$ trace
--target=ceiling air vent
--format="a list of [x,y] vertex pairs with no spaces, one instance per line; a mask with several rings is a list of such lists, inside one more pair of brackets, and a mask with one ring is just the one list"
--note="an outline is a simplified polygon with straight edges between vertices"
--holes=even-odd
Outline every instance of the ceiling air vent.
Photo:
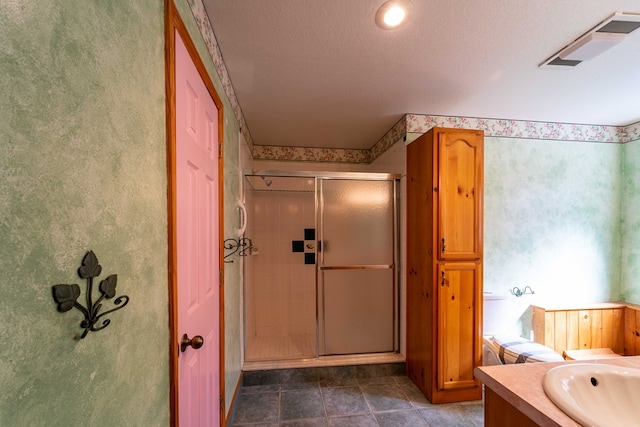
[[640,27],[640,14],[630,13],[616,12],[547,59],[538,66],[548,68],[574,67],[578,65],[582,62],[593,58],[624,40],[626,36]]

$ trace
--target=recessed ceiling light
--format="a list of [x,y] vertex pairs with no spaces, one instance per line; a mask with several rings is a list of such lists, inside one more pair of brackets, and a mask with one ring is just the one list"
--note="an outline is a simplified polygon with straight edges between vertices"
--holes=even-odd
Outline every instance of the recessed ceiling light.
[[380,6],[376,13],[375,20],[376,24],[381,28],[386,29],[392,29],[397,28],[408,20],[413,10],[413,5],[410,0],[389,0]]

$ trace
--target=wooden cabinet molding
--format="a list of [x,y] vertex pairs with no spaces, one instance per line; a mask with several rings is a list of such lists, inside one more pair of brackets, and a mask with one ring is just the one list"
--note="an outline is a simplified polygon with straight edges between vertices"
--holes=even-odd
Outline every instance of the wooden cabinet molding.
[[438,259],[443,260],[478,260],[482,258],[482,223],[483,167],[483,135],[481,131],[449,130],[434,131],[437,138],[438,154],[437,168],[434,172],[434,180],[437,184],[436,190],[439,194],[437,198],[438,226]]

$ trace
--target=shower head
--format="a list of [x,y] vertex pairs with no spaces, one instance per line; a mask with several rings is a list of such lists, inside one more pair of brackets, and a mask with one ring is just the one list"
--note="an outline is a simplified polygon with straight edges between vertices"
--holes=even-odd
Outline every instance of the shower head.
[[268,179],[264,176],[261,176],[262,180],[263,180],[267,187],[270,187],[272,183],[272,180]]

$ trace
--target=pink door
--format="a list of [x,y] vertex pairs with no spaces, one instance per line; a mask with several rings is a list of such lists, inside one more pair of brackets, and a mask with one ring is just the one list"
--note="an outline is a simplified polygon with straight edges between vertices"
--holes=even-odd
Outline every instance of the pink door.
[[181,427],[218,426],[220,422],[220,407],[219,262],[218,128],[218,110],[177,31],[175,38],[176,120],[177,246],[178,329],[179,341],[184,336],[191,340],[192,345],[181,345],[178,361],[178,385],[179,423]]

